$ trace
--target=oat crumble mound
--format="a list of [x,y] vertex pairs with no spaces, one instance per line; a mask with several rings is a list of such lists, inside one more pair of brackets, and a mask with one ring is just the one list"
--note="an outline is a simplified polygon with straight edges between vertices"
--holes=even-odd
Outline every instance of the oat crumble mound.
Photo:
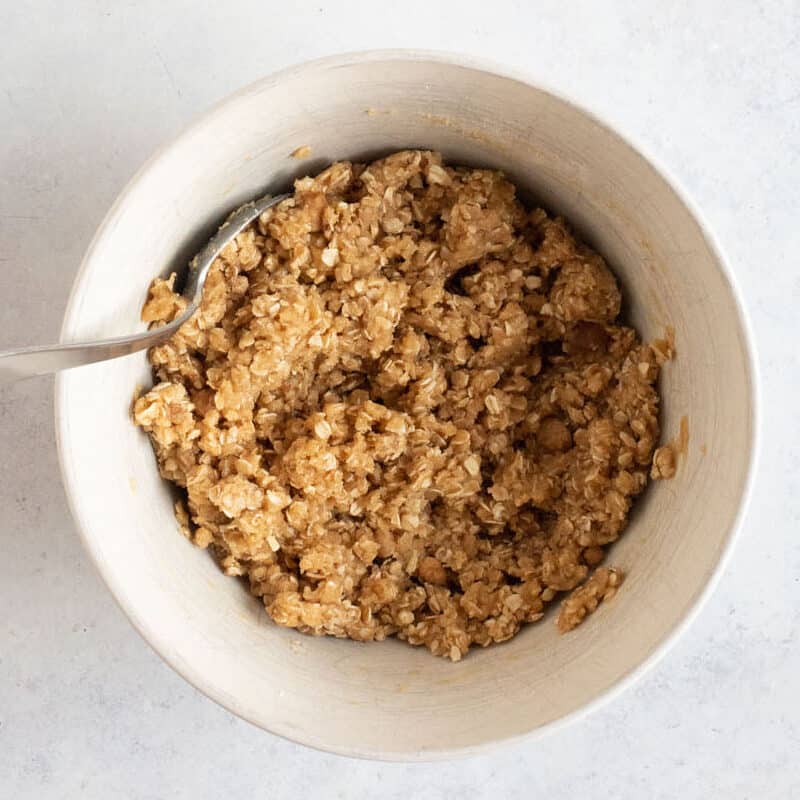
[[[576,590],[563,605],[559,627],[569,629],[615,591],[622,573],[597,566],[624,528],[632,502],[653,475],[670,472],[665,456],[652,465],[659,434],[656,379],[670,347],[642,344],[635,330],[618,323],[621,299],[617,282],[600,256],[576,239],[564,220],[522,206],[511,183],[497,171],[444,166],[439,153],[404,150],[369,165],[336,163],[316,177],[297,180],[293,197],[266,212],[228,246],[211,269],[200,309],[169,342],[149,352],[157,384],[135,402],[134,421],[151,435],[162,476],[184,490],[175,512],[186,536],[211,550],[226,574],[245,577],[275,623],[308,632],[369,641],[394,636],[456,661],[474,645],[506,641],[561,593]],[[153,283],[142,318],[157,325],[173,319],[186,305],[173,290],[174,277]]]

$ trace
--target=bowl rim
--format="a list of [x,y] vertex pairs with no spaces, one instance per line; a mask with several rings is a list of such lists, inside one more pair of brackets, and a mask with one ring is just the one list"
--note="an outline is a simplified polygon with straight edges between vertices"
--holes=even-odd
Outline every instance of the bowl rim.
[[311,72],[378,61],[429,62],[479,71],[532,87],[586,117],[644,160],[682,203],[697,224],[727,284],[733,299],[747,356],[746,368],[749,382],[751,431],[746,475],[734,517],[718,559],[696,599],[656,648],[644,659],[596,697],[563,716],[524,733],[496,739],[466,747],[427,749],[423,751],[398,752],[359,747],[346,747],[295,735],[277,721],[268,727],[235,699],[218,693],[199,668],[178,658],[165,642],[157,642],[146,620],[140,618],[117,590],[93,546],[90,520],[81,509],[79,488],[72,479],[66,447],[69,438],[67,389],[62,374],[56,376],[54,391],[55,434],[60,469],[68,506],[80,538],[94,565],[120,609],[151,649],[189,684],[222,707],[255,726],[290,741],[328,753],[364,759],[399,762],[423,762],[462,758],[491,752],[501,746],[533,741],[578,721],[616,699],[662,659],[688,629],[718,585],[727,566],[751,500],[760,456],[761,407],[759,366],[753,331],[740,287],[721,246],[702,212],[675,176],[639,142],[622,133],[603,116],[528,73],[491,60],[449,51],[421,49],[379,49],[348,52],[296,63],[253,81],[229,94],[200,113],[155,151],[127,182],[103,218],[87,248],[68,297],[60,335],[61,343],[72,341],[80,319],[78,297],[95,251],[134,189],[155,164],[180,145],[183,138],[225,110],[227,104],[257,88],[275,85],[288,78]]

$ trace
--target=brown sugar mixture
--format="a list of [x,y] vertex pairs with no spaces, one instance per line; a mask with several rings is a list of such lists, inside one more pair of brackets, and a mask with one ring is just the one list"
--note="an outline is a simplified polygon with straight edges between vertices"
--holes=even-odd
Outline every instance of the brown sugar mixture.
[[[393,636],[458,661],[472,646],[507,640],[525,623],[541,619],[546,605],[567,591],[557,625],[568,631],[618,589],[622,573],[596,567],[625,527],[632,502],[653,475],[670,472],[665,456],[652,461],[659,436],[657,376],[672,347],[663,343],[643,344],[635,331],[619,322],[621,291],[602,258],[574,237],[565,221],[522,206],[511,183],[497,171],[444,166],[438,153],[405,150],[369,165],[336,163],[316,177],[297,180],[294,196],[267,212],[228,247],[211,269],[200,309],[169,342],[149,352],[157,384],[135,402],[134,418],[153,440],[162,476],[184,490],[176,511],[183,531],[197,546],[209,548],[227,575],[244,576],[276,624],[368,642]],[[185,301],[173,291],[173,279],[153,283],[142,317],[152,323],[168,322],[184,309]]]

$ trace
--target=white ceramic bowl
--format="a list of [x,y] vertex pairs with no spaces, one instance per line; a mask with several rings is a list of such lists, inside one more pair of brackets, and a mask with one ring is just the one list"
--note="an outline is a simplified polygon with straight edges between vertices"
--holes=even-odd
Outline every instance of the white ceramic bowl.
[[[315,747],[344,754],[387,759],[428,759],[462,755],[549,728],[598,704],[629,683],[674,640],[718,575],[747,493],[754,450],[755,380],[749,337],[730,274],[698,215],[657,169],[615,132],[575,105],[536,86],[453,57],[414,52],[377,52],[331,58],[290,69],[255,83],[214,108],[147,163],[116,201],[94,239],[75,283],[64,323],[63,340],[93,339],[141,330],[140,310],[150,278],[185,260],[232,207],[267,190],[285,189],[292,178],[338,159],[366,158],[410,146],[439,149],[451,162],[499,167],[546,206],[566,215],[613,266],[625,289],[628,314],[647,339],[674,327],[678,356],[663,372],[665,437],[677,434],[680,417],[687,416],[691,441],[675,480],[653,484],[636,508],[628,531],[613,548],[612,561],[629,575],[618,596],[570,635],[559,636],[551,619],[527,628],[507,644],[474,652],[454,665],[396,641],[368,644],[306,636],[274,626],[242,584],[222,575],[206,552],[196,549],[177,533],[170,490],[159,477],[148,439],[130,423],[129,408],[135,387],[151,380],[144,354],[67,372],[57,382],[56,416],[64,481],[78,528],[107,585],[138,630],[163,658],[199,689],[235,713],[272,732]],[[314,158],[299,163],[289,155],[299,145],[311,145]]]

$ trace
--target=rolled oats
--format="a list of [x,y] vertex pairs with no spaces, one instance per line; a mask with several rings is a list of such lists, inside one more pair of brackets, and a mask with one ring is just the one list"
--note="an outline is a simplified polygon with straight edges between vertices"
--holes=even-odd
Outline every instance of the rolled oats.
[[[635,331],[617,321],[622,299],[615,279],[600,256],[576,239],[563,219],[522,207],[511,183],[498,172],[445,166],[437,153],[405,150],[369,165],[336,163],[316,177],[297,180],[294,196],[264,214],[229,245],[211,268],[200,309],[171,340],[150,352],[156,385],[135,402],[134,419],[152,438],[162,475],[184,491],[176,510],[182,530],[199,546],[208,546],[227,575],[243,575],[274,621],[303,631],[369,641],[394,636],[456,661],[472,646],[508,640],[527,622],[537,621],[558,593],[574,590],[562,607],[558,627],[567,631],[616,590],[621,574],[600,566],[605,547],[623,532],[633,499],[645,488],[650,470],[663,476],[671,470],[666,453],[652,457],[659,437],[657,379],[659,367],[672,353],[671,341],[644,346]],[[142,318],[155,324],[170,321],[186,306],[169,281],[154,281]]]
[[624,577],[620,571],[614,568],[600,567],[590,576],[586,582],[572,591],[562,603],[557,620],[558,629],[562,632],[567,632],[581,623],[589,613],[594,612],[600,603],[613,597],[616,593]]

